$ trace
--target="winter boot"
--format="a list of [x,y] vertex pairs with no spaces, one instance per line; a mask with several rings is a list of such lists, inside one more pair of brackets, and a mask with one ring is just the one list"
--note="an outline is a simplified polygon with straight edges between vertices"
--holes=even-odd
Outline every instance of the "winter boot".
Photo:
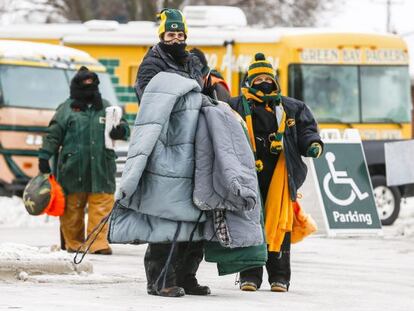
[[289,282],[283,281],[277,281],[270,284],[272,293],[273,292],[287,292],[289,289]]
[[[65,250],[69,253],[75,253],[78,251],[70,248],[69,248]],[[84,253],[84,250],[81,249],[80,251],[79,249],[79,253]]]
[[183,288],[177,286],[173,286],[171,287],[165,288],[158,290],[152,287],[152,288],[147,287],[147,293],[151,295],[153,295],[165,297],[181,297],[185,295],[185,292]]
[[209,287],[207,286],[203,286],[198,284],[195,286],[189,287],[185,287],[184,290],[186,294],[191,295],[200,295],[202,296],[211,294],[211,291]]
[[104,249],[98,250],[96,251],[91,254],[104,255],[112,255],[112,249],[109,247]]
[[271,286],[271,291],[278,292],[287,292],[289,288],[290,284],[291,273],[290,258],[290,233],[286,233],[284,240],[282,244],[280,252],[268,252],[268,259],[266,263],[266,267],[269,277],[268,281]]
[[253,268],[240,272],[240,289],[243,291],[255,291],[260,288],[262,282],[263,268],[261,267],[255,267],[257,268]]
[[244,282],[240,282],[240,289],[243,291],[252,291],[252,292],[256,291],[258,287],[256,283],[249,281],[242,281]]
[[195,278],[191,281],[187,280],[184,284],[183,287],[185,291],[186,294],[191,295],[200,295],[202,296],[211,294],[211,291],[209,287],[207,286],[203,286],[199,284],[198,283],[196,278]]
[[203,257],[203,242],[180,242],[178,246],[177,259],[175,273],[176,273],[177,285],[183,287],[186,294],[191,295],[207,295],[211,294],[211,289],[207,286],[203,286],[199,284],[196,278],[196,273],[198,269],[200,263]]
[[[166,275],[161,275],[166,264],[169,253],[172,245],[168,243],[149,243],[144,258],[144,263],[147,280],[147,293],[151,295],[156,295],[168,297],[178,297],[182,296],[181,292],[185,291],[180,287],[176,287],[174,265],[170,263],[168,267],[163,271],[166,271]],[[164,276],[165,278],[165,284],[164,281]]]

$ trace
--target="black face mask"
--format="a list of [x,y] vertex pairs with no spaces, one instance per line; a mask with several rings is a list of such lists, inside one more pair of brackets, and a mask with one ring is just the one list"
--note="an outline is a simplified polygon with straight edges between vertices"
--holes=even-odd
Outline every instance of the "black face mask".
[[101,95],[98,88],[98,84],[95,82],[91,84],[83,84],[82,82],[78,83],[72,83],[70,90],[70,96],[74,101],[71,108],[78,108],[85,111],[87,104],[92,104],[94,109],[98,110],[102,109],[102,100]]
[[96,85],[92,84],[87,84],[89,85],[83,85],[80,89],[80,98],[84,98],[85,100],[90,101],[94,98],[96,93],[99,92],[98,88]]
[[160,46],[163,51],[169,54],[173,57],[173,59],[179,62],[182,62],[188,56],[188,52],[186,50],[187,44],[185,43],[181,43],[165,44],[164,42],[160,42]]
[[274,83],[262,82],[258,84],[254,84],[252,87],[257,90],[261,91],[265,94],[269,94],[276,90],[275,89]]

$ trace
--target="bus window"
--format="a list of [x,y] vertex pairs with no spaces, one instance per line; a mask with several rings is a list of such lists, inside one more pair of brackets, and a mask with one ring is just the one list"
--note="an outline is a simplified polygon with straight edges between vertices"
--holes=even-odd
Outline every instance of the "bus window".
[[112,105],[116,105],[119,104],[118,101],[113,85],[112,85],[110,77],[108,73],[97,72],[100,82],[99,88],[103,98],[109,101]]
[[392,122],[401,123],[410,121],[410,95],[409,91],[410,87],[409,82],[410,81],[408,67],[404,66],[361,66],[361,87],[362,113],[362,120],[365,122]]
[[302,100],[311,108],[319,122],[341,122],[345,123],[360,122],[358,76],[358,70],[357,66],[326,65],[300,65],[297,64],[289,66],[289,96]]
[[[119,104],[115,92],[113,85],[112,85],[110,77],[108,73],[100,72],[96,72],[100,80],[99,89],[101,93],[103,98],[107,100],[113,105],[117,105]],[[68,71],[67,72],[69,81],[71,80],[76,73],[76,71],[70,70]]]
[[60,104],[64,102],[69,95],[68,83],[63,69],[21,66],[5,65],[0,65],[0,82],[2,89],[2,104],[7,106],[33,108],[55,109]]

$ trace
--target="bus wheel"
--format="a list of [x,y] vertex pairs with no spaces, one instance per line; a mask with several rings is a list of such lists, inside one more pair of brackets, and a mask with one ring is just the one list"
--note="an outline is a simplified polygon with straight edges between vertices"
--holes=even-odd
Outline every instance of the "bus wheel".
[[375,201],[377,209],[382,225],[392,225],[398,217],[400,209],[401,197],[401,193],[397,187],[388,187],[386,184],[386,180],[385,176],[379,175],[375,175],[371,177]]

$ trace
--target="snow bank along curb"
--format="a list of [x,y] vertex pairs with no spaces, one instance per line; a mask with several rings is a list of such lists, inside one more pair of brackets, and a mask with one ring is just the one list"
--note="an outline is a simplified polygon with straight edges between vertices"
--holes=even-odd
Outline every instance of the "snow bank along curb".
[[0,244],[0,280],[5,279],[16,278],[26,280],[29,275],[50,274],[65,274],[88,273],[93,273],[93,265],[88,261],[84,261],[78,265],[73,264],[73,254],[69,254],[65,252],[54,250],[51,248],[43,248],[33,247],[21,244],[5,243]]
[[0,197],[0,228],[18,228],[22,227],[25,228],[49,226],[55,225],[59,222],[59,218],[45,215],[35,216],[29,215],[24,206],[22,199],[15,196],[10,198],[8,197]]

